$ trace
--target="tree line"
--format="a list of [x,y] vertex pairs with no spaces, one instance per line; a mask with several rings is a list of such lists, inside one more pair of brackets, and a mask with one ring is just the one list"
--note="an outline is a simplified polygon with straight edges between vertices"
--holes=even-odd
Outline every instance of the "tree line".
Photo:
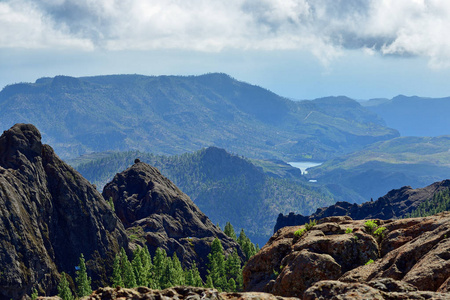
[[[246,262],[259,251],[259,246],[253,244],[242,229],[238,238],[233,227],[228,221],[224,229],[225,234],[237,241],[245,255],[245,259],[242,261],[235,248],[232,254],[225,256],[223,247],[219,239],[215,238],[211,244],[211,250],[208,256],[207,273],[206,278],[202,278],[195,262],[192,263],[190,268],[184,268],[175,252],[171,258],[164,249],[158,248],[152,258],[147,247],[140,247],[134,251],[133,256],[129,259],[124,248],[116,255],[113,264],[113,270],[110,279],[111,286],[118,286],[129,288],[144,286],[154,289],[165,289],[171,287],[184,285],[189,286],[215,288],[219,291],[235,292],[242,291],[243,285],[242,269]],[[76,276],[75,280],[76,286],[75,297],[71,290],[67,274],[63,272],[58,287],[58,296],[65,300],[72,300],[76,297],[88,296],[92,293],[91,280],[88,275],[83,254],[80,255],[79,264],[76,268]],[[36,299],[37,295],[36,290],[32,295],[32,299]]]

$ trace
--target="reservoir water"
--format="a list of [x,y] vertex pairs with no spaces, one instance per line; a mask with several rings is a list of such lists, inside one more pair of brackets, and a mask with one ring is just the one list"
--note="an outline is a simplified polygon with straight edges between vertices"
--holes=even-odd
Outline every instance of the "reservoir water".
[[310,168],[321,165],[323,163],[321,162],[303,161],[301,162],[289,162],[287,163],[293,167],[298,168],[301,170],[302,174],[307,174],[307,169]]

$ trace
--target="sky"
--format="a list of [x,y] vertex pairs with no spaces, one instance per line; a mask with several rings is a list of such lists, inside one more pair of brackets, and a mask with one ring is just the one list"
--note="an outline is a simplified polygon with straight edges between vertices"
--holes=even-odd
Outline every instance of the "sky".
[[112,74],[175,75],[197,75],[213,72],[226,73],[239,80],[264,87],[282,96],[297,99],[311,99],[328,96],[345,95],[354,99],[391,98],[399,94],[429,97],[450,97],[450,1],[444,0],[163,0],[0,0],[0,87],[19,82],[32,82],[41,77],[64,75],[77,77]]

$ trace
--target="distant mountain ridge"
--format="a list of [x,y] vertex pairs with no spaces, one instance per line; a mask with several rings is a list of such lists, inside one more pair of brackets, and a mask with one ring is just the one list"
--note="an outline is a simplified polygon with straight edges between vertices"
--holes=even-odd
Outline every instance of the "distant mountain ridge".
[[434,98],[398,95],[390,100],[385,99],[384,101],[377,99],[373,101],[362,102],[361,104],[371,111],[375,113],[385,120],[387,125],[398,130],[402,136],[437,136],[450,134],[450,121],[446,113],[450,110],[450,97],[438,98]]
[[91,152],[137,150],[168,155],[184,153],[212,145],[253,158],[280,158],[287,162],[310,158],[322,160],[359,149],[368,144],[398,136],[398,132],[384,126],[383,120],[354,101],[344,97],[335,97],[309,101],[294,102],[262,88],[235,80],[228,75],[215,73],[198,76],[166,76],[118,75],[75,78],[64,76],[38,79],[35,83],[23,83],[6,86],[0,93],[0,126],[7,128],[18,122],[32,123],[40,128],[45,141],[52,144],[61,158],[68,158]]

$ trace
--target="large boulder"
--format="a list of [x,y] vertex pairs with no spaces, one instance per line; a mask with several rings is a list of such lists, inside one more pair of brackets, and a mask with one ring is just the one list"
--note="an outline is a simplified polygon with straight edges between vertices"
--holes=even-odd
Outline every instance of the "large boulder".
[[138,161],[128,169],[116,175],[112,181],[105,186],[103,193],[104,199],[112,199],[117,215],[123,223],[131,236],[135,237],[134,242],[147,246],[153,255],[158,247],[164,249],[170,256],[175,253],[186,268],[195,261],[202,275],[206,275],[207,256],[211,250],[210,245],[214,239],[218,238],[221,242],[226,254],[232,253],[235,249],[242,258],[245,258],[239,246],[234,240],[227,236],[202,213],[189,197],[176,187],[170,180],[165,177],[155,168],[145,163]]
[[77,172],[58,158],[50,146],[42,144],[40,132],[32,125],[26,124],[16,124],[0,136],[0,299],[20,299],[36,288],[40,294],[55,294],[61,271],[73,276],[81,253],[86,259],[90,276],[92,276],[94,287],[105,284],[114,255],[123,247],[127,247],[128,241],[124,228],[107,203],[94,187]]

